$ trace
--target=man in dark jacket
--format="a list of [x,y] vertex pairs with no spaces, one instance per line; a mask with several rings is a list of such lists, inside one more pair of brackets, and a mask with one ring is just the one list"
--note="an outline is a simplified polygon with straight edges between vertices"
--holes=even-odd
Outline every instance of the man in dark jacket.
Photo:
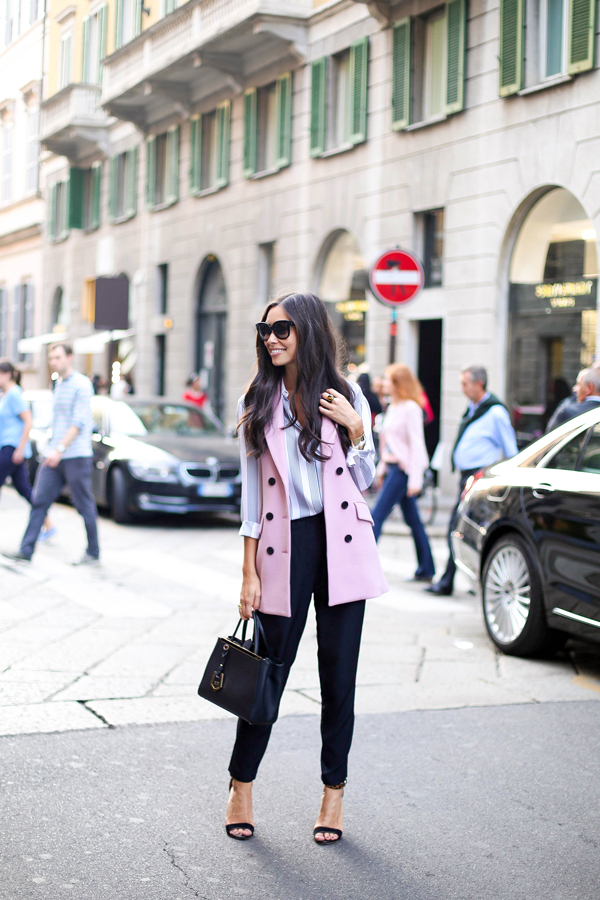
[[600,363],[596,363],[593,367],[582,370],[579,374],[572,395],[561,403],[549,421],[546,429],[547,433],[567,421],[592,409],[596,409],[600,400]]

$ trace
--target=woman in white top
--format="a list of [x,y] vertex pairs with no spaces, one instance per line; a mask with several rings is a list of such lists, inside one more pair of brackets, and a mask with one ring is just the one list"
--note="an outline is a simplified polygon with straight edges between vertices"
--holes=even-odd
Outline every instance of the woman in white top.
[[405,364],[397,364],[387,367],[383,383],[384,391],[390,398],[390,404],[386,412],[380,436],[380,447],[381,459],[377,472],[377,486],[382,487],[373,513],[375,539],[378,540],[383,524],[397,502],[400,506],[406,523],[411,528],[418,560],[418,567],[412,580],[431,582],[436,571],[427,535],[419,515],[416,499],[423,487],[423,474],[429,463],[424,437],[421,401],[423,390],[418,380]]

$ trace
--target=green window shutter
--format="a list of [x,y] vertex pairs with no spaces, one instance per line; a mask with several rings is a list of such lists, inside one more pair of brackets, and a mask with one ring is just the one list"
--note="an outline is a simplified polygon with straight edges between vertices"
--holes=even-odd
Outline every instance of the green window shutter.
[[48,237],[51,242],[55,241],[57,236],[56,231],[57,205],[57,185],[56,183],[50,186],[48,208]]
[[116,220],[118,213],[118,182],[119,160],[119,156],[115,156],[110,159],[109,168],[109,218],[110,222],[114,222]]
[[82,26],[83,30],[82,47],[82,82],[85,84],[90,82],[90,17],[86,16],[83,20]]
[[219,189],[225,187],[229,181],[229,154],[230,132],[230,103],[227,101],[219,106],[216,113],[217,137],[217,172],[216,185]]
[[168,202],[174,203],[178,200],[179,192],[179,126],[168,131],[167,136],[167,170]]
[[447,73],[445,111],[448,114],[459,112],[464,108],[465,47],[466,17],[466,0],[447,0],[446,5],[447,39]]
[[156,203],[156,137],[152,136],[146,140],[146,203],[149,208],[153,208]]
[[392,80],[392,126],[394,130],[400,130],[406,127],[410,122],[411,39],[411,19],[407,17],[399,21],[394,25],[392,39],[393,43],[392,58],[393,75]]
[[190,179],[190,189],[191,193],[196,193],[201,190],[202,166],[202,115],[190,120],[190,169],[189,173]]
[[68,203],[68,210],[67,227],[70,229],[81,229],[83,226],[83,207],[85,170],[79,168],[71,167],[69,172]]
[[94,73],[96,83],[101,85],[102,81],[103,67],[102,61],[107,54],[107,27],[108,5],[105,4],[99,8],[97,15],[98,19],[98,68],[96,73]]
[[115,19],[115,49],[119,49],[122,45],[123,41],[123,0],[116,0]]
[[310,155],[315,158],[325,150],[326,130],[327,73],[327,58],[324,57],[311,63],[311,107],[310,130]]
[[100,227],[101,221],[101,190],[102,168],[102,163],[97,163],[92,166],[91,170],[92,186],[91,197],[92,201],[91,222],[91,228],[95,229]]
[[256,87],[244,93],[244,130],[243,153],[243,173],[244,177],[248,177],[252,175],[256,172],[257,160],[257,94]]
[[135,216],[137,212],[137,181],[138,159],[138,148],[137,146],[126,152],[127,164],[127,183],[126,188],[127,192],[126,203],[127,215],[131,217]]
[[594,65],[596,0],[571,0],[569,15],[569,47],[568,74],[574,74],[591,69]]
[[292,74],[288,73],[277,79],[276,88],[277,130],[277,154],[276,165],[280,168],[290,165],[291,157],[292,100],[293,90]]
[[365,37],[351,44],[351,58],[350,62],[351,76],[351,105],[350,114],[351,120],[350,139],[354,145],[366,141],[367,115],[368,76],[368,60],[369,38]]
[[507,96],[518,92],[522,88],[523,60],[524,0],[500,0],[500,73],[499,96]]

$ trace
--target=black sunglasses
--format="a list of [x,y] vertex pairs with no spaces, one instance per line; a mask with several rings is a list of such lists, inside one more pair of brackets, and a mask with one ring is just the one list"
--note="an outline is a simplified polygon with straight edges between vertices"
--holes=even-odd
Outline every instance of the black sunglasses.
[[289,339],[291,328],[294,324],[291,320],[279,320],[270,325],[266,322],[260,322],[255,325],[260,338],[264,341],[268,340],[268,339],[273,332],[278,339],[282,340]]

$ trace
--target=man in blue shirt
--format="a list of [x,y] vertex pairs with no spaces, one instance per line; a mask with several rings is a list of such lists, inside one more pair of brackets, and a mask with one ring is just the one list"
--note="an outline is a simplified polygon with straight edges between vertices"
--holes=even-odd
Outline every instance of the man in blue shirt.
[[18,552],[2,554],[13,560],[30,561],[46,514],[50,506],[60,495],[64,486],[68,484],[74,505],[84,520],[88,543],[87,550],[75,565],[98,565],[99,551],[97,527],[97,510],[91,487],[92,463],[92,445],[91,440],[93,423],[91,405],[93,390],[90,379],[72,369],[73,351],[69,344],[59,343],[51,346],[48,356],[49,366],[59,377],[54,393],[54,406],[51,437],[44,451],[44,459],[37,472],[33,490],[31,515]]
[[463,489],[469,477],[481,469],[493,464],[501,459],[516,456],[517,448],[515,435],[508,412],[499,399],[487,391],[487,372],[482,366],[469,366],[461,371],[461,389],[470,402],[462,419],[452,453],[452,468],[460,471],[460,482],[458,499],[451,515],[448,534],[450,554],[447,566],[443,576],[436,584],[428,586],[425,590],[438,595],[451,596],[456,568],[452,553],[451,536],[458,522],[458,510]]

